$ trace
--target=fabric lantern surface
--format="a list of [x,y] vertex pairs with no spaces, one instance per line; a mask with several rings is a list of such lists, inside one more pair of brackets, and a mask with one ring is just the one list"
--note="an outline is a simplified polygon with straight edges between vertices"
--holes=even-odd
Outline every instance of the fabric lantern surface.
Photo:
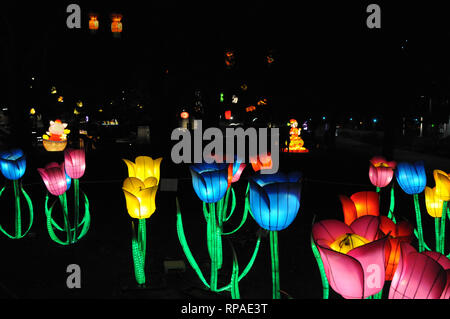
[[376,156],[371,159],[370,161],[369,174],[369,178],[371,182],[374,186],[382,188],[388,185],[391,181],[393,177],[394,171],[396,167],[396,161],[387,161],[384,157]]
[[435,185],[436,183],[435,189],[436,195],[440,197],[440,199],[444,200],[445,201],[450,201],[450,176],[445,172],[441,170],[435,170],[434,169],[433,174],[435,181]]
[[443,203],[444,202],[436,193],[436,188],[431,188],[427,186],[426,186],[424,191],[425,195],[425,202],[426,208],[428,213],[431,217],[438,218],[442,217]]
[[265,154],[259,154],[258,156],[252,157],[250,159],[251,164],[254,171],[257,172],[261,170],[267,169],[271,169],[272,167],[272,160],[271,155],[272,154],[269,153]]
[[299,172],[293,172],[287,175],[282,173],[270,174],[262,174],[250,177],[250,204],[252,215],[257,223],[263,228],[270,231],[278,231],[287,228],[294,220],[299,210],[300,204],[302,183],[302,174]]
[[59,196],[65,193],[68,189],[65,169],[64,167],[64,163],[59,164],[53,162],[46,165],[45,168],[39,168],[37,169],[45,184],[47,189],[51,194],[55,196]]
[[366,215],[379,216],[379,195],[377,192],[369,191],[365,191],[361,192],[354,193],[349,199],[347,196],[341,195],[339,197],[342,205],[345,224],[349,225],[358,218]]
[[[378,293],[382,290],[385,279],[385,247],[387,243],[387,237],[379,238],[379,217],[367,215],[356,219],[350,226],[338,220],[326,220],[318,222],[313,225],[312,234],[313,239],[319,251],[327,278],[330,285],[338,294],[347,299],[367,298]],[[351,248],[349,249],[340,249],[344,246]],[[352,244],[348,244],[351,239]]]
[[447,299],[450,297],[448,289],[448,282],[450,267],[450,263],[447,257],[436,252],[424,252],[420,253],[416,251],[414,247],[407,243],[401,242],[401,254],[399,262],[390,287],[389,295],[389,299],[438,299],[442,298]]
[[406,221],[402,221],[396,224],[392,220],[385,216],[380,216],[380,231],[389,238],[388,241],[389,245],[386,245],[386,281],[390,281],[393,277],[399,261],[401,252],[400,247],[400,242],[405,242],[409,243],[412,241],[414,233],[414,229],[412,225]]
[[400,186],[407,194],[411,195],[418,194],[422,192],[426,186],[426,174],[423,161],[420,161],[413,164],[402,162],[397,165],[397,168],[395,173],[397,181]]
[[26,158],[23,151],[20,149],[12,149],[8,151],[4,151],[0,152],[0,169],[5,178],[12,180],[17,180],[21,178],[24,174],[26,169]]
[[197,164],[194,164],[190,166],[193,187],[198,197],[205,203],[215,203],[224,197],[227,191],[229,184],[228,179],[229,173],[229,165],[226,163],[201,163]]
[[86,167],[85,155],[85,151],[82,149],[67,149],[64,151],[65,167],[66,171],[69,176],[74,179],[79,179],[84,175]]
[[234,162],[232,165],[232,178],[231,182],[234,183],[238,181],[239,180],[242,173],[246,166],[246,164],[244,163],[236,157],[235,156]]
[[140,179],[133,177],[127,177],[124,182],[122,189],[123,189],[126,201],[127,210],[129,214],[132,218],[143,219],[149,218],[155,211],[156,209],[155,199],[158,186],[156,178],[152,177],[148,177],[143,183]]
[[157,184],[159,184],[160,176],[160,166],[162,158],[153,159],[147,156],[137,156],[134,163],[126,159],[122,159],[126,163],[128,170],[128,177],[135,177],[139,179],[143,182],[148,178],[151,177],[155,178],[157,180]]

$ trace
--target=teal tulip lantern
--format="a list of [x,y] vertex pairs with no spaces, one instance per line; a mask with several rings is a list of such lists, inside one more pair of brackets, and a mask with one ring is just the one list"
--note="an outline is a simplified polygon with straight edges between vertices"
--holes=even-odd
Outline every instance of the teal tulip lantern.
[[278,254],[278,231],[285,229],[293,222],[300,208],[300,203],[302,183],[302,174],[298,172],[294,172],[287,175],[281,173],[273,174],[262,174],[254,176],[250,179],[250,206],[253,218],[263,228],[269,231],[272,267],[273,295],[273,299],[280,299],[279,267]]
[[[1,226],[0,227],[1,232],[11,239],[19,239],[24,237],[29,231],[33,223],[33,205],[31,199],[24,189],[20,180],[24,174],[26,169],[26,159],[22,149],[12,149],[12,150],[0,152],[0,169],[5,178],[12,181],[14,190],[15,204],[15,234],[13,235],[9,233]],[[20,198],[20,192],[24,197],[28,205],[30,215],[28,228],[24,233],[22,230],[22,222]],[[0,191],[0,197],[7,187],[4,186]]]

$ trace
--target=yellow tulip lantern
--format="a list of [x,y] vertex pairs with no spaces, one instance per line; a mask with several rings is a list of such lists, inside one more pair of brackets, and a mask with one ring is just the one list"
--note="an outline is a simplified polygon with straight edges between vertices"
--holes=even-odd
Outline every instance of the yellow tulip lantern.
[[433,174],[436,186],[432,189],[429,187],[425,187],[425,201],[427,210],[430,216],[434,217],[435,221],[436,247],[436,251],[444,254],[445,242],[445,223],[448,214],[450,218],[450,213],[448,210],[448,201],[450,201],[450,175],[441,170],[434,170]]
[[[156,205],[155,200],[160,178],[160,164],[163,158],[159,158],[154,160],[150,157],[146,156],[138,156],[134,162],[124,159],[128,169],[128,177],[124,180],[122,188],[125,196],[126,206],[128,213],[132,219],[132,253],[136,280],[139,286],[145,285],[146,278],[144,269],[145,265],[146,245],[146,219],[150,217],[156,210]],[[137,219],[138,225],[136,234],[135,220]]]

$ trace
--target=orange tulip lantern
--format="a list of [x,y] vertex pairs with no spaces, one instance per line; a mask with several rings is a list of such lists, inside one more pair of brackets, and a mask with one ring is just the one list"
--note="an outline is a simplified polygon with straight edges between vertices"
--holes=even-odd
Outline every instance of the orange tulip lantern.
[[120,35],[122,31],[122,21],[121,23],[122,15],[120,14],[114,14],[110,16],[112,21],[111,26],[111,30],[113,34],[114,37],[120,37]]
[[391,281],[395,273],[397,266],[399,262],[401,252],[400,245],[401,242],[405,242],[409,243],[412,241],[414,228],[411,224],[405,221],[402,221],[396,224],[392,220],[385,216],[380,216],[380,230],[384,235],[388,235],[388,244],[385,248],[386,276],[385,281]]
[[91,33],[95,33],[98,30],[99,26],[99,22],[97,16],[98,15],[91,14],[89,18],[89,28],[91,32]]
[[353,221],[362,216],[366,215],[379,216],[379,197],[378,193],[371,191],[365,191],[353,194],[349,199],[347,196],[341,195],[339,197],[342,205],[344,217],[345,224],[350,225]]

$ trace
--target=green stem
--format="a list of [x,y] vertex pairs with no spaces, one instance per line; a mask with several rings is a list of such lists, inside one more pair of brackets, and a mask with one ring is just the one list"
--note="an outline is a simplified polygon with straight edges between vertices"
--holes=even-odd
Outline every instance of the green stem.
[[329,285],[324,268],[323,262],[321,258],[320,254],[317,248],[311,235],[311,247],[317,263],[319,268],[322,283],[323,289],[323,299],[328,299],[329,297]]
[[380,187],[376,187],[376,192],[379,193],[381,189]]
[[395,224],[396,222],[396,220],[394,215],[395,199],[394,183],[392,183],[391,190],[390,202],[390,206],[388,214],[388,218],[390,218]]
[[244,224],[247,218],[249,209],[249,204],[247,200],[245,202],[245,206],[244,211],[241,222],[237,228],[236,228],[232,231],[226,233],[222,233],[222,235],[230,235],[238,231]]
[[138,229],[138,233],[136,237],[136,232],[133,220],[132,223],[132,251],[133,261],[135,273],[135,278],[138,284],[141,285],[145,284],[145,256],[143,252],[143,246],[145,246],[143,241],[146,237],[145,232],[145,219],[143,223],[141,218],[139,220]]
[[64,222],[65,226],[65,230],[67,234],[67,239],[68,243],[72,243],[72,239],[71,228],[68,216],[68,210],[66,193],[63,194],[58,196],[63,210]]
[[230,243],[233,255],[233,264],[231,282],[230,281],[231,287],[231,293],[232,299],[240,299],[239,285],[239,270],[237,256],[234,248],[232,244]]
[[439,252],[440,250],[440,238],[441,240],[440,233],[440,226],[441,218],[437,217],[434,218],[435,224],[435,231],[436,249],[435,247],[436,252]]
[[420,206],[418,197],[418,193],[413,195],[415,208],[416,216],[417,227],[419,238],[418,236],[419,244],[419,252],[423,252],[424,250],[424,241],[422,223],[421,217]]
[[271,252],[272,274],[272,279],[273,287],[272,291],[273,299],[279,299],[281,298],[280,291],[279,270],[278,249],[278,235],[277,231],[270,231],[270,248]]
[[19,190],[20,190],[19,180],[13,180],[14,193],[15,201],[15,238],[21,238],[21,215],[20,198],[20,194]]

